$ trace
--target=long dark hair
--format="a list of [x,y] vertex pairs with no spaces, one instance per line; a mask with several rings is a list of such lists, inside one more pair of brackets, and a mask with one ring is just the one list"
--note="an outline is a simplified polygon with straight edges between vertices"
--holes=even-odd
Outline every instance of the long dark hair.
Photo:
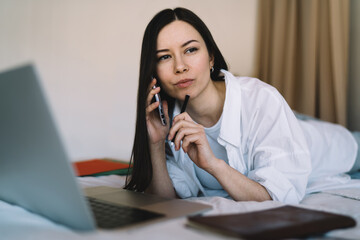
[[[126,189],[142,192],[146,190],[150,183],[152,178],[152,166],[150,152],[145,110],[146,106],[146,100],[148,93],[148,86],[152,80],[152,76],[156,78],[156,58],[157,38],[159,33],[163,27],[176,20],[187,22],[195,28],[201,35],[205,42],[209,55],[214,57],[214,69],[210,75],[212,80],[217,81],[224,79],[220,74],[220,69],[227,69],[227,65],[210,32],[204,23],[199,17],[189,10],[184,8],[177,8],[175,9],[165,9],[155,15],[148,25],[145,31],[142,44],[139,79],[137,102],[137,112],[135,136],[132,152],[131,161],[133,164],[130,180],[126,179]],[[161,91],[161,98],[168,101],[169,109],[171,113],[174,106],[175,99],[169,96],[163,91]],[[160,80],[156,83],[161,87]]]

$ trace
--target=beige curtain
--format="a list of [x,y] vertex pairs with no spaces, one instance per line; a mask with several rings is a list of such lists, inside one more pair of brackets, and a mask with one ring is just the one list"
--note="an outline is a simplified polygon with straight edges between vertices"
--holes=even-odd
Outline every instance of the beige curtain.
[[259,0],[258,66],[257,75],[262,80],[276,87],[283,95],[293,110],[346,126],[346,107],[348,52],[349,18],[349,0]]

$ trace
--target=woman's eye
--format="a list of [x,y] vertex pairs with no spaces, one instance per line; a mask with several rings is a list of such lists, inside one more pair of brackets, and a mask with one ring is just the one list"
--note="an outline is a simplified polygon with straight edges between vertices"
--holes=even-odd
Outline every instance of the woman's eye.
[[187,53],[191,53],[196,51],[199,49],[195,47],[193,47],[186,50]]
[[171,55],[164,55],[160,57],[159,56],[158,61],[160,61],[165,60],[171,57],[169,56]]

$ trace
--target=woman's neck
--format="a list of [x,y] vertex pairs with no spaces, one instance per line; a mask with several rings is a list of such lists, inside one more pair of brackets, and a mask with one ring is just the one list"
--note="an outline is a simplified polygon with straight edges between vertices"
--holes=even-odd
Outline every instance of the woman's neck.
[[191,117],[194,121],[206,127],[210,127],[216,124],[221,116],[225,99],[225,81],[212,81],[208,84],[211,84],[206,90],[194,99],[190,99],[187,108],[187,112]]

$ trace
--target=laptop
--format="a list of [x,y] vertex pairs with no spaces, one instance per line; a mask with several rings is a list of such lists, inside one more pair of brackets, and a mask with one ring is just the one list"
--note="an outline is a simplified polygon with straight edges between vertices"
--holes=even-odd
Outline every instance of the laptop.
[[[55,222],[76,230],[93,230],[100,227],[111,228],[136,226],[178,217],[198,214],[211,209],[209,205],[178,199],[168,199],[157,196],[134,192],[118,188],[102,187],[88,188],[83,192],[79,186],[67,154],[58,132],[35,69],[32,65],[25,65],[0,73],[0,200],[23,207],[31,212],[41,215]],[[114,212],[120,209],[129,209],[135,212],[138,219],[133,220],[134,214],[128,217],[120,211],[115,219],[125,218],[122,223],[102,226],[99,219],[106,216],[100,211],[92,212],[91,206],[100,204],[116,208],[109,211]]]

